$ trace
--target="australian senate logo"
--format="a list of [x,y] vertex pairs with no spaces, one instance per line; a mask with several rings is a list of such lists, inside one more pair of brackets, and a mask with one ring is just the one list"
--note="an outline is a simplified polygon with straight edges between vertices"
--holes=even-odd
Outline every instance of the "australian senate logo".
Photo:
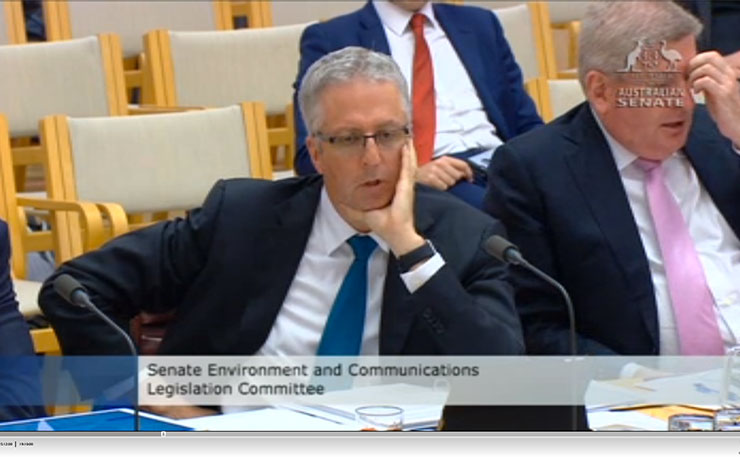
[[666,40],[652,42],[646,39],[638,39],[634,48],[626,57],[625,66],[616,72],[625,82],[626,86],[618,88],[616,101],[617,107],[624,108],[665,107],[679,107],[684,106],[685,88],[681,86],[682,75],[678,69],[679,64],[683,58],[677,50],[668,48]]

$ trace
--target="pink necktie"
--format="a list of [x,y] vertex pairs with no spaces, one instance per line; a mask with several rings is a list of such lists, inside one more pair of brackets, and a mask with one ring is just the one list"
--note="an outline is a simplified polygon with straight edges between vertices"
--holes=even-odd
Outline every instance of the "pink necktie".
[[681,355],[724,355],[724,347],[713,305],[713,299],[705,278],[704,272],[686,223],[674,198],[665,184],[661,162],[639,159],[635,162],[644,170],[648,201],[662,256],[679,337]]

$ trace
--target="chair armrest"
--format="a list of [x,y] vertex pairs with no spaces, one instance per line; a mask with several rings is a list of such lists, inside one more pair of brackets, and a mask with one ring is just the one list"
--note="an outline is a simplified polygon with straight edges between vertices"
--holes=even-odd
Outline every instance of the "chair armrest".
[[83,242],[86,250],[90,250],[98,248],[106,240],[102,217],[100,212],[96,204],[88,202],[69,201],[18,197],[17,202],[19,206],[54,211],[70,211],[79,214],[83,224],[86,230]]
[[116,203],[96,203],[98,209],[109,219],[111,230],[111,237],[113,238],[128,232],[130,229],[128,218],[122,206]]

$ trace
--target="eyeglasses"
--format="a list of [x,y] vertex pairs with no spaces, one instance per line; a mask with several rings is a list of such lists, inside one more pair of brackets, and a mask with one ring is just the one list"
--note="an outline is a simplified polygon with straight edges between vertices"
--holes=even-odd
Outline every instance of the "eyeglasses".
[[364,152],[366,145],[368,139],[372,138],[378,148],[388,151],[400,149],[400,148],[409,136],[410,132],[408,127],[394,128],[382,129],[373,134],[365,135],[358,132],[354,132],[333,136],[327,136],[319,132],[315,135],[321,140],[329,143],[336,149],[349,154],[359,154]]

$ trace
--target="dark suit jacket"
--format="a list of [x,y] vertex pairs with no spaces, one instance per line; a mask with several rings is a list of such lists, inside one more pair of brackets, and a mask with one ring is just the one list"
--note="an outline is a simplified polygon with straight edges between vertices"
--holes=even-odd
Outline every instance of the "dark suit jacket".
[[[496,126],[497,134],[505,141],[542,123],[533,102],[524,90],[521,72],[505,38],[499,21],[491,11],[476,7],[442,4],[433,4],[434,14],[444,30],[469,75],[491,123]],[[390,49],[382,23],[372,4],[368,2],[358,11],[310,26],[305,30],[301,39],[301,57],[294,95],[296,138],[296,156],[295,167],[298,174],[303,175],[315,172],[305,142],[308,133],[300,113],[297,96],[300,83],[311,64],[328,53],[350,46],[360,46],[390,55]]]
[[[580,352],[590,354],[657,354],[660,346],[655,296],[647,260],[619,173],[607,143],[588,106],[584,103],[537,131],[526,134],[502,146],[495,154],[489,172],[490,187],[486,197],[486,209],[504,222],[511,239],[531,262],[560,281],[571,294],[575,310]],[[700,180],[735,233],[740,233],[740,158],[732,149],[729,140],[721,136],[704,108],[697,107],[685,150]],[[534,353],[567,354],[568,325],[562,298],[551,287],[523,271],[511,272],[517,289],[516,300],[522,321],[528,351]]]
[[40,384],[38,366],[34,358],[34,351],[30,337],[28,325],[19,311],[10,275],[10,250],[7,224],[0,219],[0,421],[25,418],[43,415],[43,409],[37,405],[41,405]]
[[696,16],[703,23],[704,28],[699,39],[699,49],[703,51],[708,50],[718,50],[722,55],[733,53],[740,50],[740,35],[737,30],[740,25],[740,4],[735,0],[678,0],[677,2]]
[[[161,354],[254,354],[265,342],[292,282],[308,240],[323,183],[322,176],[315,176],[274,182],[243,179],[218,182],[201,208],[192,212],[187,219],[162,223],[115,239],[100,249],[65,263],[45,284],[40,295],[40,304],[58,334],[64,354],[127,353],[122,341],[89,312],[67,305],[54,292],[51,283],[59,273],[73,274],[89,291],[93,300],[103,311],[125,322],[141,310],[153,312],[177,311],[160,347]],[[395,259],[391,256],[384,290],[380,334],[380,353],[386,355],[409,354],[515,354],[523,352],[521,332],[504,266],[487,255],[480,247],[486,237],[502,231],[501,224],[448,195],[424,187],[417,191],[416,221],[419,232],[432,241],[447,263],[414,294],[409,294],[403,283]]]

